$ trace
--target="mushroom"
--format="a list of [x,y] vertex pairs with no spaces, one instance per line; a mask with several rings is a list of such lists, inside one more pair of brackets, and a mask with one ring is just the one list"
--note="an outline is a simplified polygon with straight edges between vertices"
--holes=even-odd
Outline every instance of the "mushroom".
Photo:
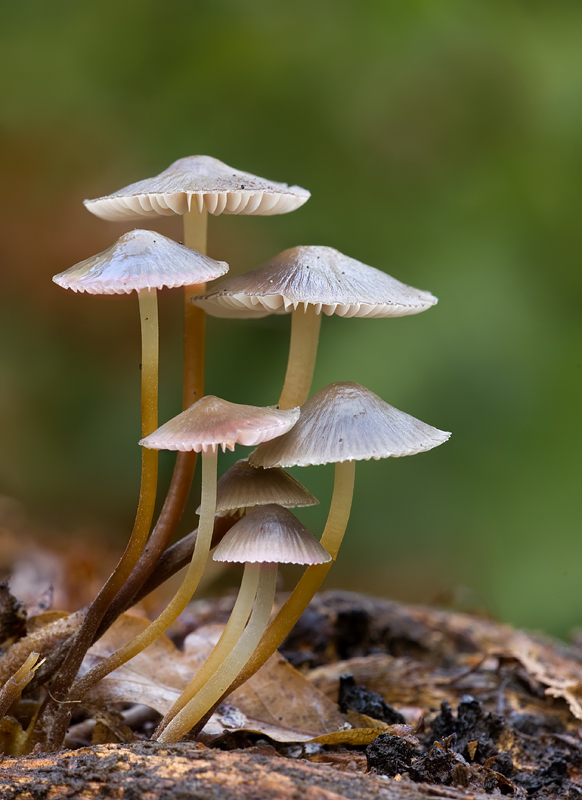
[[[277,507],[304,507],[318,504],[318,500],[297,480],[280,468],[258,469],[251,467],[245,458],[235,463],[218,481],[217,490],[216,513],[243,516],[250,511],[249,507],[270,506],[275,503]],[[158,727],[158,734],[212,676],[215,670],[240,637],[246,625],[250,608],[245,605],[246,590],[241,586],[238,600],[220,639],[210,656],[187,688],[173,706]],[[254,588],[247,590],[254,593]]]
[[275,594],[278,562],[321,566],[332,558],[291,512],[277,504],[269,504],[252,510],[229,531],[215,550],[213,560],[246,564],[238,597],[231,618],[237,616],[243,624],[248,620],[246,628],[232,649],[221,648],[221,640],[211,655],[213,665],[215,652],[220,649],[220,663],[211,678],[204,681],[194,679],[198,690],[193,694],[190,684],[173,707],[184,707],[170,719],[157,737],[158,741],[169,743],[178,741],[207,713],[233,682],[252,654],[260,640],[268,623]]
[[[217,484],[216,515],[243,515],[247,508],[274,503],[287,508],[296,507],[306,507],[319,504],[318,500],[295,478],[280,468],[257,469],[249,465],[248,459],[240,459],[222,475]],[[195,513],[200,514],[200,506]]]
[[[151,434],[158,424],[158,324],[157,289],[206,282],[226,273],[228,266],[225,262],[218,262],[152,231],[138,229],[123,235],[110,247],[101,253],[85,260],[54,277],[53,281],[64,288],[94,294],[126,294],[137,291],[139,302],[142,338],[141,381],[142,437]],[[57,702],[64,697],[72,681],[105,613],[117,591],[124,585],[144,548],[149,533],[155,506],[158,462],[157,453],[143,449],[140,494],[134,527],[125,551],[115,570],[91,605],[81,627],[74,637],[67,656],[53,684],[51,702]]]
[[390,317],[417,314],[437,303],[437,298],[428,292],[408,286],[383,272],[349,257],[330,247],[314,246],[287,249],[259,268],[228,280],[212,291],[194,299],[194,303],[207,311],[211,315],[221,317],[258,318],[274,313],[279,314],[292,312],[291,342],[284,385],[278,406],[284,409],[303,404],[307,399],[312,380],[317,351],[321,314],[349,317]]
[[[216,493],[217,448],[233,450],[236,444],[253,446],[286,432],[294,425],[299,415],[299,409],[282,411],[275,409],[236,404],[211,396],[206,396],[186,410],[172,419],[140,442],[145,448],[202,452],[202,500],[199,529],[191,562],[182,583],[166,608],[147,628],[123,647],[100,662],[74,684],[67,699],[67,703],[80,699],[95,683],[146,648],[174,622],[190,600],[200,580],[209,552],[214,524]],[[64,735],[62,722],[57,735]]]
[[[391,406],[365,387],[349,382],[330,384],[317,393],[302,407],[299,421],[288,433],[269,443],[260,446],[249,456],[249,464],[258,467],[285,467],[335,463],[335,476],[332,500],[321,544],[335,561],[348,523],[353,492],[356,461],[406,456],[429,450],[447,441],[451,433],[434,428]],[[291,630],[320,586],[332,562],[308,568],[264,635],[257,650],[236,680],[236,685],[243,683],[272,655]]]

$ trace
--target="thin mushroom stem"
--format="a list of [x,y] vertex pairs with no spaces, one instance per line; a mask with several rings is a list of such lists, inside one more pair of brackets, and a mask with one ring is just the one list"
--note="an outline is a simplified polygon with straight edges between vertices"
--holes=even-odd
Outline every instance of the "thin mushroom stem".
[[[190,302],[194,296],[204,293],[206,289],[206,284],[197,284],[184,287],[184,377],[183,408],[185,409],[204,396],[204,358],[205,336],[205,312]],[[207,211],[205,207],[201,213],[192,210],[184,214],[184,244],[188,247],[206,255],[207,245]]]
[[146,629],[120,649],[98,663],[72,686],[68,701],[81,699],[85,693],[101,679],[145,649],[175,621],[187,605],[199,584],[207,559],[212,539],[216,501],[217,452],[211,451],[202,453],[202,502],[198,532],[191,562],[182,583],[166,608]]
[[[42,722],[50,740],[52,736],[51,730],[57,725],[57,718],[62,718],[62,723],[66,726],[71,709],[62,703],[77,673],[81,663],[111,602],[132,571],[146,543],[153,517],[156,497],[158,466],[158,453],[142,447],[142,460],[140,493],[134,525],[128,544],[114,571],[89,608],[81,626],[71,641],[71,645],[51,688],[51,694],[42,713]],[[142,438],[154,431],[158,423],[158,377],[159,343],[157,293],[155,289],[138,291],[142,341],[141,382]]]
[[279,409],[288,409],[303,405],[308,398],[314,371],[317,353],[321,320],[321,313],[316,313],[315,306],[311,304],[305,304],[303,309],[300,304],[292,313],[290,350],[284,384],[279,401]]
[[335,474],[333,494],[327,521],[321,540],[322,545],[332,557],[332,561],[322,564],[308,567],[290,596],[266,630],[257,648],[230,688],[229,692],[235,689],[256,673],[284,641],[318,590],[337,556],[349,519],[351,509],[355,476],[355,461],[348,461],[335,464]]
[[[212,677],[183,709],[172,720],[158,737],[158,741],[166,743],[177,742],[210,710],[221,696],[226,692],[245,665],[261,639],[267,625],[272,608],[276,588],[277,566],[272,564],[260,564],[259,568],[260,574],[253,610],[247,626],[237,643]],[[257,570],[257,564],[245,564],[245,570]]]
[[[130,605],[155,567],[176,530],[186,505],[197,461],[197,452],[178,452],[169,489],[160,515],[149,540],[133,572],[115,598],[100,626],[95,639],[99,638]],[[205,284],[184,287],[183,371],[183,390],[182,409],[186,409],[204,395],[204,357],[205,313],[192,304],[191,298],[205,291]],[[184,215],[184,245],[206,255],[207,245],[207,212],[204,207],[202,214],[191,210]]]
[[153,738],[159,737],[164,729],[211,678],[219,666],[233,649],[243,632],[251,613],[259,579],[259,571],[255,569],[245,569],[237,598],[228,622],[220,638],[207,659],[195,676],[159,724]]

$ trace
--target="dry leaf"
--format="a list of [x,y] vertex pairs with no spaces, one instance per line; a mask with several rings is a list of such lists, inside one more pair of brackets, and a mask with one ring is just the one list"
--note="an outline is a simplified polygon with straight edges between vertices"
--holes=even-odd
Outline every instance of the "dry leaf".
[[[229,702],[220,707],[205,727],[204,734],[209,738],[237,730],[243,730],[264,735],[281,742],[302,742],[322,733],[331,733],[345,724],[346,718],[339,713],[336,705],[314,686],[277,653],[267,663],[259,672],[229,698]],[[149,706],[165,714],[199,668],[220,636],[223,626],[213,625],[199,629],[184,641],[184,652],[180,652],[166,636],[160,637],[142,653],[101,681],[86,697],[92,701],[109,702],[133,702]],[[124,644],[148,625],[147,621],[127,614],[122,616],[90,650],[82,665],[83,672]]]

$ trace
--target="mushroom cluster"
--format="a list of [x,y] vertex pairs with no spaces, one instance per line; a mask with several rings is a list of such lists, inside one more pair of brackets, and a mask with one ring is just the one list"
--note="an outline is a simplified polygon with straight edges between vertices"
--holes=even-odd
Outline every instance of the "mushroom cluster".
[[[52,685],[35,728],[35,740],[48,750],[60,747],[74,706],[95,683],[146,648],[174,622],[195,593],[213,546],[215,561],[244,564],[244,574],[230,619],[210,656],[159,725],[154,737],[163,742],[176,742],[190,730],[199,731],[215,705],[261,666],[286,637],[321,584],[338,553],[350,516],[356,461],[410,455],[432,449],[446,441],[450,435],[392,407],[368,389],[353,383],[335,383],[309,397],[316,360],[321,314],[345,317],[393,317],[416,314],[436,304],[437,298],[326,246],[301,246],[283,251],[264,265],[206,292],[206,284],[225,274],[229,265],[206,256],[207,214],[282,214],[299,208],[311,196],[305,188],[269,181],[230,167],[206,155],[180,159],[154,178],[139,181],[105,197],[84,201],[87,210],[106,220],[126,221],[178,214],[184,218],[184,245],[148,230],[132,230],[103,252],[54,277],[55,282],[78,293],[138,293],[142,331],[142,480],[134,529],[118,565],[53,666]],[[277,406],[263,407],[236,404],[204,393],[204,314],[220,317],[255,318],[273,314],[291,313],[291,339],[285,380]],[[185,507],[199,452],[202,464],[202,497],[197,531],[191,535],[191,560],[181,584],[166,608],[139,635],[78,678],[79,667],[89,646],[140,594],[167,555],[169,542]],[[156,291],[164,287],[184,287],[183,397],[181,413],[158,427],[158,339]],[[283,468],[334,463],[335,483],[327,523],[318,541],[288,509],[316,505],[317,499]],[[306,570],[278,613],[272,618],[278,563],[302,564]],[[153,524],[157,484],[157,454],[160,449],[177,451],[173,477],[157,521]],[[248,459],[241,459],[217,481],[218,452],[239,445],[255,447]]]

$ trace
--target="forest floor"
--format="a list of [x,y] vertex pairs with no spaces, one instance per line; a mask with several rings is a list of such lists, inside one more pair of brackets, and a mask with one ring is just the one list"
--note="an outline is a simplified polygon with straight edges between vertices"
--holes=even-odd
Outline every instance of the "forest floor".
[[[169,746],[148,741],[156,724],[213,641],[228,615],[231,598],[192,603],[185,626],[150,655],[106,680],[77,713],[67,739],[68,749],[55,755],[37,752],[21,758],[5,757],[0,766],[0,799],[9,800],[120,798],[127,800],[190,798],[307,800],[461,798],[498,794],[536,799],[582,797],[582,649],[470,615],[402,604],[334,590],[317,596],[277,656],[218,709],[198,740]],[[127,615],[94,651],[93,661],[101,657],[142,620]]]

